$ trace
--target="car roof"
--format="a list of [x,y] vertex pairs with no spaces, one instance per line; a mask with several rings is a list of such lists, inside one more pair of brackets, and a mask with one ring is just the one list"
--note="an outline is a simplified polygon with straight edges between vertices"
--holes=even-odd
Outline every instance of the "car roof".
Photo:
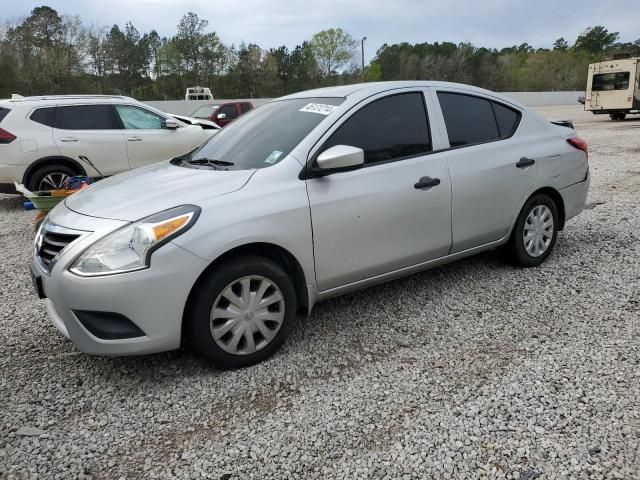
[[433,88],[451,88],[493,97],[524,109],[525,107],[511,98],[498,93],[477,87],[465,84],[451,82],[435,81],[394,81],[363,83],[348,85],[328,87],[304,91],[281,97],[281,99],[290,99],[316,97],[341,97],[348,98],[356,95],[362,98],[397,89],[417,87],[422,88],[432,87]]

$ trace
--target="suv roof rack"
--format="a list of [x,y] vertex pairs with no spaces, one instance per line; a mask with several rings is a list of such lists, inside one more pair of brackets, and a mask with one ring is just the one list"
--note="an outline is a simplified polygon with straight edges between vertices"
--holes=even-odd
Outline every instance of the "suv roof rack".
[[110,95],[88,94],[83,95],[53,95],[33,96],[17,98],[12,98],[12,101],[34,101],[57,100],[80,99],[90,99],[94,98],[99,99],[111,98],[124,99],[131,99],[131,97],[120,95]]

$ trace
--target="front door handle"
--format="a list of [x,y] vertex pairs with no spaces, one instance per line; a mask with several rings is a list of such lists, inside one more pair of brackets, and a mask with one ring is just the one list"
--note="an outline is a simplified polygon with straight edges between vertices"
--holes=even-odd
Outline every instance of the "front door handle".
[[427,188],[434,187],[440,184],[440,179],[438,178],[433,178],[426,176],[421,178],[420,178],[418,182],[414,184],[414,188],[417,189],[423,189]]
[[516,164],[516,167],[521,168],[525,168],[534,164],[535,164],[535,160],[526,157],[522,157]]
[[72,137],[63,137],[59,139],[61,140],[59,141],[64,142],[77,142],[78,140],[78,138]]
[[138,137],[128,137],[127,140],[131,142],[135,142],[142,141],[142,138]]

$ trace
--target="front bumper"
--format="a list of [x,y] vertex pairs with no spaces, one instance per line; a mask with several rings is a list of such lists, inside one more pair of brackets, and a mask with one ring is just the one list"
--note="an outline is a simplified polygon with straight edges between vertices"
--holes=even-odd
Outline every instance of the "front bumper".
[[[145,354],[175,349],[180,347],[183,312],[189,292],[200,274],[207,266],[207,262],[172,243],[168,243],[153,253],[150,268],[127,273],[94,277],[81,277],[69,272],[68,268],[75,258],[97,239],[125,224],[120,221],[100,219],[81,215],[62,207],[51,212],[49,222],[76,230],[80,227],[88,230],[59,254],[49,272],[36,255],[33,259],[31,269],[36,281],[41,283],[43,293],[46,297],[48,316],[56,328],[74,343],[77,348],[86,353],[112,356]],[[131,338],[108,339],[95,336],[78,318],[77,311],[107,312],[126,317],[142,331],[142,335]]]

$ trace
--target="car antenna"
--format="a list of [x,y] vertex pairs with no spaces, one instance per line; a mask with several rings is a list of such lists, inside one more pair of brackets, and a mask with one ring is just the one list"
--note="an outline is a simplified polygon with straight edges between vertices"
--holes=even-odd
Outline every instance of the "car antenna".
[[101,178],[105,178],[103,174],[98,169],[87,157],[83,155],[79,155],[79,157],[78,158],[89,165],[99,174]]

